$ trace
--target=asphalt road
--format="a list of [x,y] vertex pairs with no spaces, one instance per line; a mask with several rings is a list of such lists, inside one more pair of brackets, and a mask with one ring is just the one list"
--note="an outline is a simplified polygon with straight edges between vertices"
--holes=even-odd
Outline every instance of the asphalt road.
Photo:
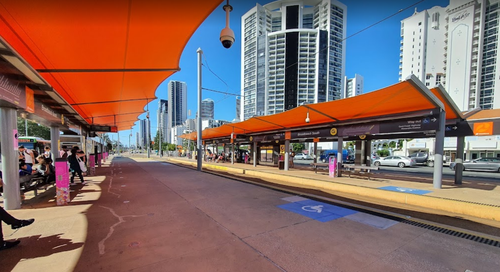
[[[131,200],[137,208],[127,210],[127,214],[156,213],[151,219],[158,218],[160,226],[155,227],[151,240],[144,239],[142,247],[149,250],[138,256],[152,256],[149,264],[143,263],[137,271],[345,271],[494,271],[500,266],[500,247],[493,246],[465,239],[430,228],[413,225],[353,209],[315,200],[305,200],[288,193],[241,182],[228,178],[160,162],[140,161],[135,162],[129,159],[122,158],[114,160],[112,168],[140,176],[140,185],[151,190],[153,186],[157,190],[145,195],[130,191],[129,197],[140,197]],[[144,229],[129,228],[131,237],[145,236]],[[156,240],[164,241],[165,245],[161,250],[149,245]],[[163,196],[152,201],[143,196],[155,194]],[[118,193],[126,194],[130,187],[117,187],[123,189]],[[127,185],[132,187],[135,182],[129,181]],[[158,207],[156,211],[150,211],[150,207]],[[146,209],[145,203],[152,205]],[[145,194],[148,190],[139,190]],[[107,202],[112,199],[101,199]]]

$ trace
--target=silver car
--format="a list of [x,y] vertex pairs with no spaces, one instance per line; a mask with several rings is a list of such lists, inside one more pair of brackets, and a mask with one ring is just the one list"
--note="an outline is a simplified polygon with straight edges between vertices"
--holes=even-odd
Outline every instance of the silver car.
[[295,155],[294,159],[299,160],[308,160],[313,158],[310,155],[302,153],[299,153]]
[[379,166],[397,166],[401,168],[415,166],[416,164],[415,160],[411,158],[404,156],[387,156],[389,157],[381,158],[374,160],[373,164],[378,167]]
[[[500,158],[490,157],[484,157],[486,158],[481,158],[470,161],[463,162],[463,170],[472,170],[485,171],[489,171],[500,172]],[[452,162],[449,167],[453,170],[455,170],[456,166],[456,162]]]

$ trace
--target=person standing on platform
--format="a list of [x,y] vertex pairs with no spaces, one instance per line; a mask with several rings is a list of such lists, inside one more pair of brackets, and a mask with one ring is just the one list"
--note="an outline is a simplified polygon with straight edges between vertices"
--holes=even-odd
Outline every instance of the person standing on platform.
[[72,173],[70,180],[72,186],[74,183],[74,178],[77,173],[81,181],[81,183],[84,183],[84,180],[81,168],[80,167],[79,160],[81,160],[77,157],[78,147],[76,146],[71,150],[71,154],[67,157],[70,165],[70,169]]
[[17,149],[19,150],[20,160],[24,159],[24,162],[28,165],[33,166],[34,156],[32,152],[28,149],[27,149],[22,145]]
[[289,159],[290,168],[294,168],[294,162],[295,152],[291,149],[290,148]]
[[45,150],[44,154],[43,154],[45,158],[48,158],[52,160],[53,161],[51,150],[52,149],[48,146],[45,146],[44,150]]

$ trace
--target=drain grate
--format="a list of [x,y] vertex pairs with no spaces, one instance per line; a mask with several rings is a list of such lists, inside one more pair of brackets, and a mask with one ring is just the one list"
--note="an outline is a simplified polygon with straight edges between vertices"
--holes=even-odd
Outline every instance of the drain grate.
[[448,235],[469,240],[480,243],[500,248],[500,241],[478,236],[476,235],[449,229],[424,223],[406,219],[399,221],[402,223],[434,231]]

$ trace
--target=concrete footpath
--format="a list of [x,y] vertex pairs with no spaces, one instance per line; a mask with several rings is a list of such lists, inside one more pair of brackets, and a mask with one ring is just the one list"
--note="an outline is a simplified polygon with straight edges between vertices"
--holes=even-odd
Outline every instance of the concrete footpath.
[[[399,207],[412,209],[419,208],[435,210],[437,213],[442,212],[460,217],[468,217],[496,221],[492,224],[497,226],[500,221],[500,184],[468,182],[464,181],[462,186],[454,185],[452,180],[443,180],[442,189],[435,189],[432,184],[416,177],[409,180],[399,180],[389,175],[376,175],[372,178],[342,177],[330,178],[326,172],[315,173],[311,170],[297,169],[292,168],[288,171],[280,170],[275,167],[263,166],[254,167],[250,164],[240,164],[203,162],[203,168],[224,173],[230,173],[245,177],[258,178],[268,182],[290,186],[311,189],[334,194],[343,193],[368,199],[385,201],[385,203],[395,203]],[[197,166],[196,160],[170,157],[166,160],[184,165]]]
[[[500,264],[498,247],[391,220],[357,212],[349,217],[323,222],[280,208],[294,198],[293,194],[268,189],[206,173],[180,167],[172,164],[190,164],[194,161],[174,159],[114,157],[97,170],[95,176],[86,177],[87,185],[78,184],[72,187],[71,202],[66,206],[55,206],[55,188],[50,188],[35,198],[28,194],[22,209],[9,212],[19,219],[36,218],[35,224],[14,231],[4,224],[3,228],[5,240],[19,239],[21,243],[17,247],[0,252],[0,271],[253,271],[466,271],[496,271]],[[292,170],[287,173],[268,167],[253,167],[248,165],[204,164],[211,169],[264,177],[270,182],[277,181],[315,187],[321,185],[324,190],[362,191],[367,194],[378,189],[380,196],[386,193],[408,195],[379,189],[371,183],[386,186],[402,186],[415,188],[417,184],[378,179],[373,181],[344,178],[333,181],[325,175],[304,171]],[[430,192],[428,198],[440,199],[443,190]],[[384,222],[384,227],[375,227],[361,222]],[[418,188],[424,190],[433,185],[420,184]],[[494,194],[484,198],[494,201]],[[459,202],[450,198],[454,206]],[[467,188],[472,192],[481,190]],[[488,220],[493,225],[498,221]],[[407,199],[414,199],[409,193]],[[499,207],[483,205],[495,209]]]

